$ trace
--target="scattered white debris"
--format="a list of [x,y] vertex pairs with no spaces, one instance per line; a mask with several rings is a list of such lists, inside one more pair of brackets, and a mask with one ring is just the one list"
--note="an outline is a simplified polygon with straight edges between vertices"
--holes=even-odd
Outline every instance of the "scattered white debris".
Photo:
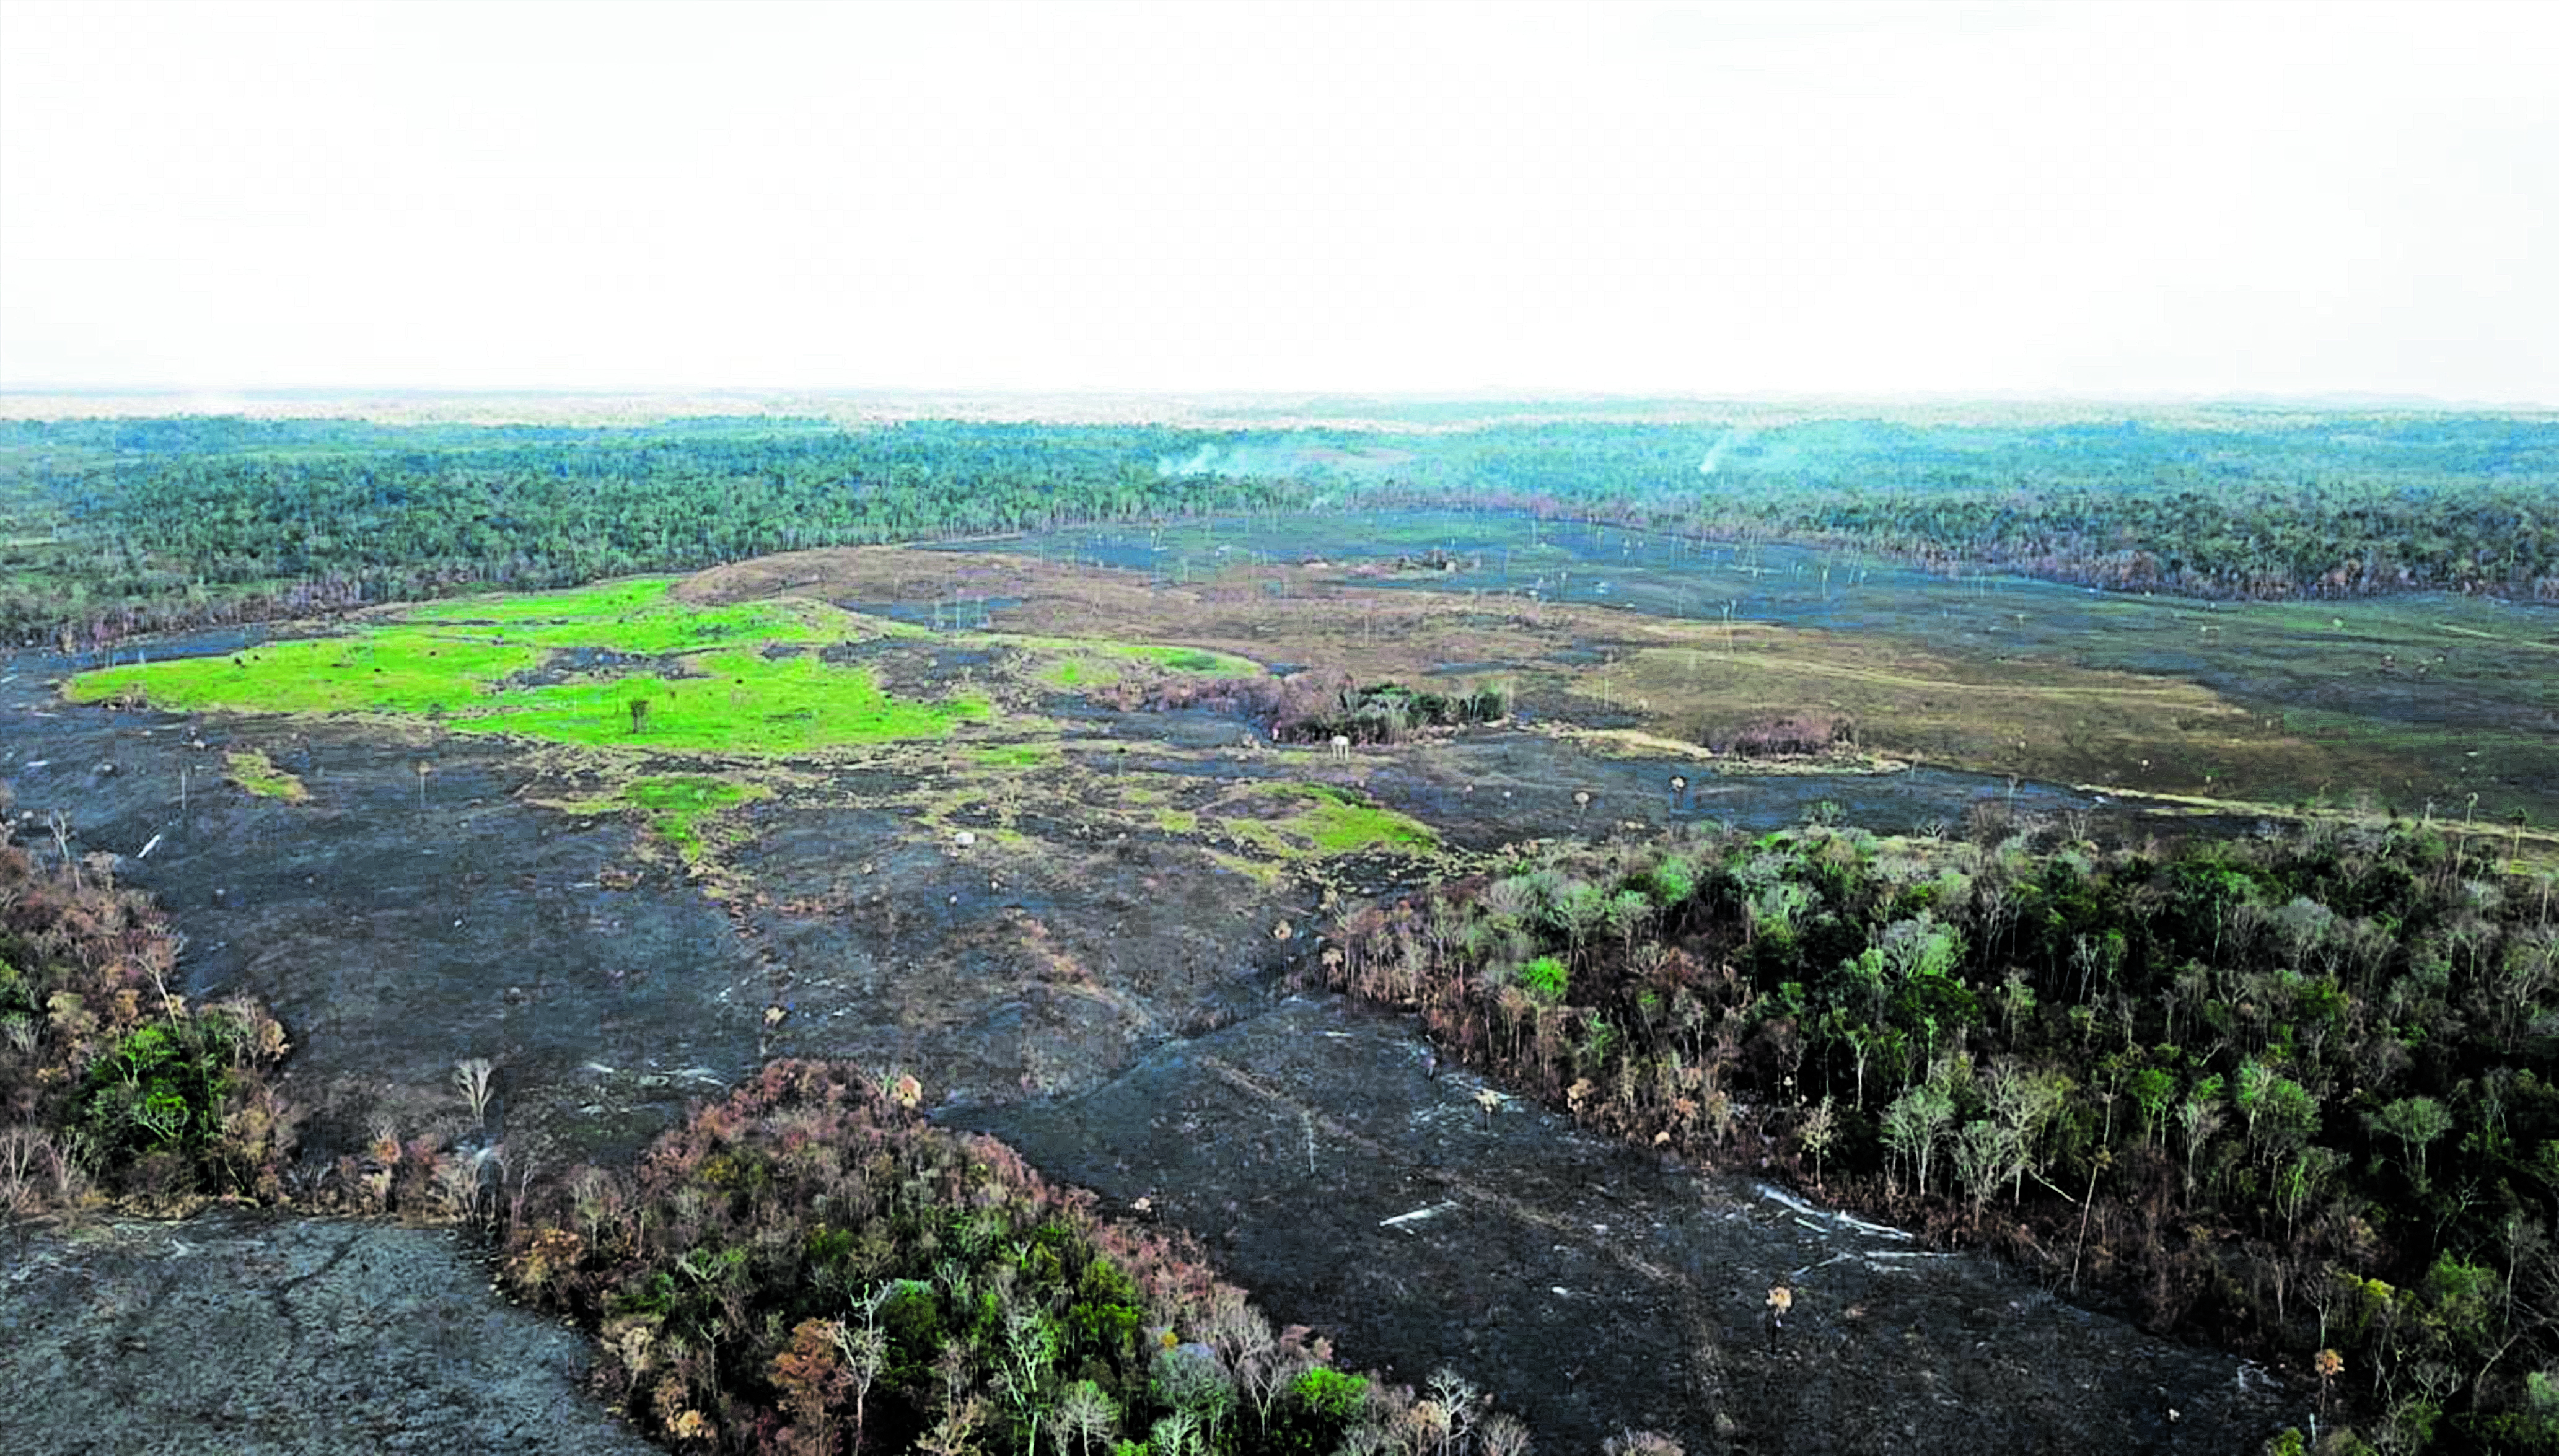
[[1818,1215],[1821,1211],[1812,1205],[1789,1194],[1771,1185],[1759,1184],[1756,1190],[1762,1198],[1776,1203],[1796,1213],[1806,1215]]
[[1793,1270],[1788,1277],[1789,1282],[1800,1282],[1811,1272],[1830,1265],[1859,1257],[1853,1252],[1841,1252],[1825,1260]]
[[1381,1221],[1380,1227],[1400,1227],[1431,1218],[1457,1207],[1453,1201],[1435,1204]]
[[1875,1237],[1908,1240],[1914,1237],[1905,1231],[1869,1222],[1844,1213],[1833,1215],[1838,1223],[1849,1230]]

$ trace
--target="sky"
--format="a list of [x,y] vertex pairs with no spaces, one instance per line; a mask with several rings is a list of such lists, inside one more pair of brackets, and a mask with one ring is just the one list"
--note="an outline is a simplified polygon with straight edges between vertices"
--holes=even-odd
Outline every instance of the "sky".
[[967,389],[2134,398],[2355,394],[2559,406],[2559,4],[1942,0],[1925,3],[1000,3],[365,0],[0,0],[0,388]]

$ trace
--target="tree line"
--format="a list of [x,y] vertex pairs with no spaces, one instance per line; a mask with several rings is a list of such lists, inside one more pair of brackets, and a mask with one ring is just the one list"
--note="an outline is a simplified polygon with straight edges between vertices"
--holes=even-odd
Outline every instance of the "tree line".
[[0,422],[0,634],[98,643],[137,631],[323,612],[473,587],[553,587],[646,570],[683,570],[785,549],[977,535],[1143,517],[1417,504],[1524,508],[1720,538],[1830,541],[1953,570],[1999,569],[2118,589],[2213,596],[2343,596],[2439,589],[2559,602],[2559,423],[2517,417],[2447,415],[2258,419],[2040,426],[1812,420],[1762,428],[1573,419],[1381,434],[1351,429],[1197,430],[1156,426],[914,421],[854,430],[821,420],[704,418],[621,427],[414,425],[224,418]]
[[1330,985],[1421,1013],[1441,1042],[1609,1132],[1703,1157],[1772,1154],[1825,1196],[2019,1258],[2054,1284],[2116,1291],[2151,1325],[2252,1349],[2351,1402],[2365,1436],[2388,1449],[2513,1449],[2559,1442],[2559,1391],[2544,1375],[2559,1352],[2559,871],[2523,872],[2497,831],[2432,823],[2314,821],[2294,836],[2105,848],[1987,809],[1975,839],[1897,839],[1818,823],[1762,835],[1710,831],[1646,845],[1536,851],[1507,868],[1346,916],[1320,957]]

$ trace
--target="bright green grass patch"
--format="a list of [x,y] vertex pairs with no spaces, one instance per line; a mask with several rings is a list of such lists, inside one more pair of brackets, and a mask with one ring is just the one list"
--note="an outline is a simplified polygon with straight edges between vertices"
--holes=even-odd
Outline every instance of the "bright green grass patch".
[[279,713],[376,711],[425,714],[460,710],[500,679],[537,664],[542,655],[539,649],[395,630],[360,637],[308,639],[273,643],[226,655],[177,659],[100,669],[79,674],[65,685],[66,695],[76,701],[101,701],[134,693],[165,711],[221,708]]
[[636,780],[622,789],[619,800],[644,812],[653,831],[673,845],[687,862],[698,861],[704,849],[703,830],[706,821],[724,810],[753,800],[769,797],[770,789],[703,775],[676,775]]
[[[672,679],[655,675],[581,676],[563,682],[503,692],[488,700],[478,714],[451,722],[454,731],[509,734],[590,746],[620,744],[660,749],[787,754],[825,748],[946,737],[962,721],[987,717],[991,708],[982,700],[962,698],[926,703],[901,700],[886,694],[869,671],[803,655],[773,659],[750,651],[704,654],[694,663],[707,675]],[[646,704],[635,718],[633,703]]]
[[1327,786],[1284,783],[1253,786],[1256,796],[1290,801],[1294,806],[1284,816],[1274,819],[1237,818],[1226,821],[1230,831],[1275,851],[1288,852],[1298,840],[1322,854],[1337,854],[1372,848],[1397,847],[1428,851],[1438,846],[1435,834],[1427,825],[1397,811],[1354,801]]
[[415,622],[534,622],[618,616],[660,605],[679,577],[665,576],[636,578],[558,591],[454,598],[410,607],[401,612],[402,619]]
[[1153,815],[1156,826],[1168,834],[1187,836],[1197,833],[1199,825],[1198,815],[1192,811],[1169,808],[1158,808]]
[[819,603],[757,602],[702,609],[678,604],[613,616],[496,628],[498,641],[527,641],[548,648],[590,648],[637,655],[674,655],[740,644],[806,643],[867,636],[854,628],[859,619]]
[[796,643],[886,636],[893,627],[825,604],[786,599],[703,606],[667,599],[674,578],[649,578],[599,587],[506,597],[479,598],[426,604],[401,614],[404,622],[433,625],[440,634],[456,635],[477,628],[471,635],[500,643],[600,650],[636,655],[673,655],[743,643]]
[[1068,689],[1109,684],[1118,681],[1119,671],[1111,665],[1095,663],[1083,658],[1065,658],[1051,662],[1038,672],[1039,679],[1053,686]]
[[1028,650],[1043,659],[1033,673],[1041,682],[1068,690],[1116,684],[1131,664],[1150,665],[1175,671],[1217,676],[1254,676],[1266,670],[1259,663],[1239,655],[1179,645],[1126,643],[1077,639],[1025,638],[997,639]]
[[[75,676],[64,689],[75,701],[141,698],[162,709],[321,713],[372,712],[439,717],[456,731],[511,734],[568,744],[629,744],[664,749],[776,754],[948,735],[959,722],[988,715],[988,704],[973,698],[924,703],[895,699],[863,668],[828,664],[813,654],[772,658],[755,650],[773,643],[811,644],[879,635],[879,625],[820,604],[768,601],[712,608],[666,601],[664,579],[575,592],[429,604],[420,614],[449,621],[441,627],[383,626],[353,636],[276,643],[231,655],[108,668]],[[507,686],[517,678],[571,649],[679,659],[690,674],[584,672],[550,684]]]
[[310,797],[307,788],[296,776],[275,766],[264,752],[252,750],[228,752],[226,756],[228,778],[251,795],[293,802],[305,802]]

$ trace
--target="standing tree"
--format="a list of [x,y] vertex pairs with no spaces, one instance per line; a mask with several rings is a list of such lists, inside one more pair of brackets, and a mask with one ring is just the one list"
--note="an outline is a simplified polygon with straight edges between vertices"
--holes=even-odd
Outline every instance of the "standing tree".
[[1914,1165],[1919,1196],[1927,1197],[1929,1164],[1935,1147],[1954,1115],[1954,1105],[1950,1091],[1935,1077],[1910,1087],[1887,1107],[1882,1126],[1883,1137],[1897,1157]]
[[2433,1097],[2415,1096],[2392,1101],[2364,1119],[2368,1129],[2377,1135],[2387,1135],[2403,1142],[2414,1182],[2421,1189],[2427,1187],[2426,1148],[2453,1127],[2452,1113]]
[[469,1104],[474,1120],[486,1128],[486,1108],[492,1096],[494,1066],[488,1059],[475,1057],[456,1063],[453,1074],[454,1084]]

